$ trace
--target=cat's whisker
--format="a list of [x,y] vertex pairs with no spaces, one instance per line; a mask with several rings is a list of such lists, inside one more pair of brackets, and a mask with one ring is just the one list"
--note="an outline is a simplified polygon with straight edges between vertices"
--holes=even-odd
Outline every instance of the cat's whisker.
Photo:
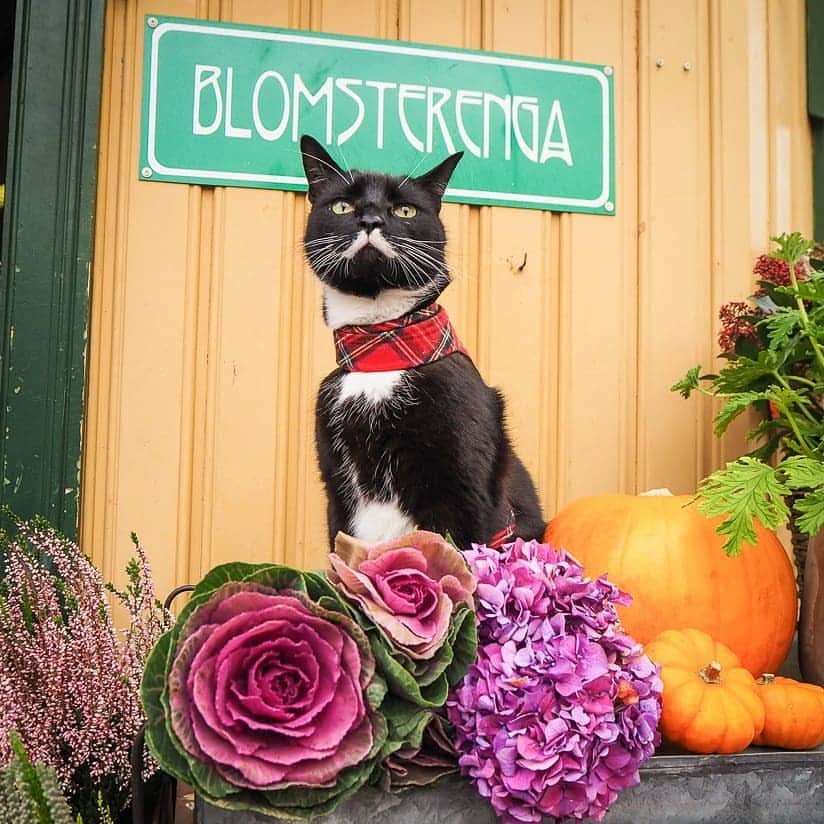
[[406,247],[402,245],[399,248],[409,257],[419,262],[436,270],[447,266],[442,257],[436,257],[430,253],[418,247]]
[[400,184],[398,188],[402,188],[405,183],[409,181],[412,176],[426,159],[428,155],[422,155],[411,171],[409,172]]
[[405,265],[405,271],[415,287],[420,288],[424,287],[431,278],[430,274],[426,272],[420,264],[415,262],[411,257],[407,257],[402,261]]
[[354,182],[354,177],[351,168],[346,160],[342,147],[338,146],[340,153],[341,159],[345,168],[345,170],[349,175],[349,182],[353,184]]
[[343,235],[329,235],[304,242],[304,246],[309,248],[314,246],[331,245],[335,243],[339,243],[347,239],[347,236]]
[[333,171],[348,185],[349,185],[353,182],[346,178],[342,172],[337,167],[320,157],[306,152],[302,152],[303,156],[309,157],[317,161]]

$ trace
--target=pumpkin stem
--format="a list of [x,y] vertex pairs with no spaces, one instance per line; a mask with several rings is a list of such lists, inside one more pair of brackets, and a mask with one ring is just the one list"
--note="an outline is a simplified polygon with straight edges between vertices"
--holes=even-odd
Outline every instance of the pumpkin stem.
[[775,675],[771,673],[765,673],[756,681],[760,685],[768,685],[774,683],[775,679]]
[[709,684],[721,684],[721,664],[716,661],[711,661],[706,667],[699,671],[699,674],[703,681]]

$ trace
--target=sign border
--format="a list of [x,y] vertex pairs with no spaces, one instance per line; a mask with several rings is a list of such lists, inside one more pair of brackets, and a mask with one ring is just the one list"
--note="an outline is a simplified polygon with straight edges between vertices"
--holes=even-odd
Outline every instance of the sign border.
[[349,36],[264,27],[251,28],[247,25],[235,23],[217,23],[147,14],[144,21],[147,31],[145,42],[140,167],[139,177],[144,180],[167,180],[217,186],[275,184],[284,190],[305,191],[308,186],[304,177],[242,172],[228,172],[205,169],[184,169],[166,166],[158,158],[156,152],[156,110],[159,44],[165,34],[177,31],[193,32],[221,36],[301,44],[322,45],[327,42],[337,48],[414,55],[423,57],[500,65],[593,77],[600,84],[604,125],[602,149],[602,189],[598,197],[590,199],[451,188],[446,189],[444,200],[479,205],[500,205],[527,208],[526,203],[560,211],[571,207],[586,213],[614,215],[614,163],[610,138],[613,133],[613,67],[567,61],[557,62],[495,52],[485,52],[370,38],[353,39]]

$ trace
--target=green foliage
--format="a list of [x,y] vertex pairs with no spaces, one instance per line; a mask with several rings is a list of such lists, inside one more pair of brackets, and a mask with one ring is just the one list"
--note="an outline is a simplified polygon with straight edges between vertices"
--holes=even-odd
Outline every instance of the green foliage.
[[[817,260],[809,261],[815,245],[797,232],[772,238],[778,247],[769,257],[786,264],[783,283],[765,274],[749,310],[740,309],[746,304],[727,304],[737,308],[725,319],[728,346],[722,356],[727,362],[717,375],[701,375],[701,366],[692,367],[671,389],[688,398],[695,391],[723,401],[714,421],[714,433],[720,437],[745,410],[755,409],[763,419],[747,436],[753,447],[748,455],[709,476],[699,485],[703,513],[724,516],[718,532],[726,536],[725,551],[732,556],[739,553],[744,543],[755,543],[754,518],[773,530],[786,521],[790,514],[786,500],[793,493],[795,526],[810,535],[824,527],[824,277]],[[776,265],[768,263],[755,271],[768,271]]]
[[699,379],[701,368],[700,366],[695,366],[688,371],[684,378],[677,382],[671,387],[671,391],[678,391],[685,399],[689,398],[693,391],[699,390],[700,386]]
[[0,773],[0,823],[5,824],[82,824],[80,819],[74,820],[68,803],[60,790],[55,771],[41,764],[32,764],[22,744],[16,734],[12,733],[10,741],[14,755],[11,761]]
[[789,491],[788,487],[777,479],[773,467],[750,457],[744,457],[709,476],[699,485],[699,493],[704,499],[698,509],[710,517],[727,516],[718,529],[719,534],[727,536],[724,545],[725,554],[732,556],[739,554],[743,543],[756,544],[756,534],[753,524],[753,518],[758,519],[766,528],[774,529],[784,522],[789,513],[784,500]]

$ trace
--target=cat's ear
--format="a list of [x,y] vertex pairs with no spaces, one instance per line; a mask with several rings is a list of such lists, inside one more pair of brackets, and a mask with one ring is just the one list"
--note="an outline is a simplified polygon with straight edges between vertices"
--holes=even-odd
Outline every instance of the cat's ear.
[[420,176],[415,178],[415,182],[432,193],[440,200],[444,193],[451,177],[457,164],[463,156],[463,151],[460,151],[448,157],[437,166]]
[[314,202],[319,191],[330,177],[337,175],[347,181],[343,171],[335,162],[322,145],[314,138],[308,135],[302,135],[300,143],[301,155],[306,178],[309,186],[308,191],[309,202]]

